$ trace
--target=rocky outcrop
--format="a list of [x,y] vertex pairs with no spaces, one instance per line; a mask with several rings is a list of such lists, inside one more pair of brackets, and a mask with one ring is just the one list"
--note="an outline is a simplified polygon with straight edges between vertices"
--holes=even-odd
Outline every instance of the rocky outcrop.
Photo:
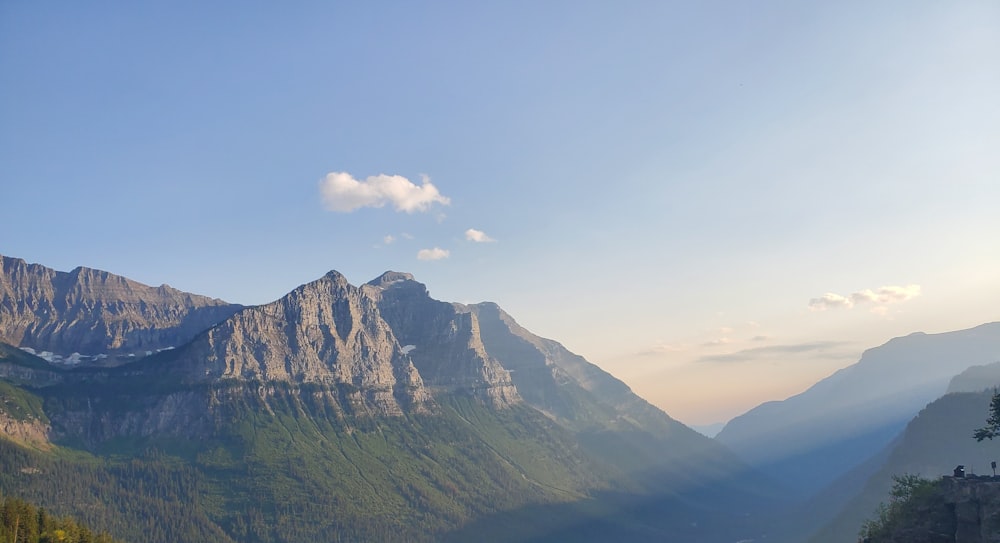
[[340,273],[333,271],[318,280],[301,286],[282,298],[269,304],[244,309],[208,331],[177,352],[164,354],[171,373],[182,375],[187,382],[213,382],[226,380],[337,385],[353,392],[360,403],[375,414],[398,415],[406,411],[422,411],[430,406],[431,398],[418,371],[380,315],[375,300],[368,291],[349,284]]
[[80,267],[68,272],[61,272],[36,264],[28,264],[23,260],[0,255],[0,340],[15,346],[67,355],[75,352],[88,355],[120,353],[140,354],[187,343],[198,333],[232,315],[242,306],[183,292],[165,285],[152,287],[103,271]]
[[947,477],[942,480],[941,485],[944,501],[948,510],[953,511],[954,543],[1000,543],[1000,479],[995,477],[987,478],[955,478]]
[[891,527],[887,533],[863,539],[869,543],[1000,543],[1000,477],[977,477],[963,478],[945,477],[935,483],[930,493],[910,500],[906,517]]
[[24,443],[37,448],[47,449],[52,447],[49,441],[49,436],[51,429],[48,423],[34,418],[30,419],[20,420],[11,416],[0,409],[0,435],[18,442]]
[[419,371],[426,385],[438,391],[469,394],[492,406],[500,408],[519,402],[521,398],[507,369],[489,353],[483,343],[478,315],[466,306],[438,301],[430,297],[425,285],[414,280],[409,273],[387,272],[363,287],[364,291],[377,301],[380,312]]

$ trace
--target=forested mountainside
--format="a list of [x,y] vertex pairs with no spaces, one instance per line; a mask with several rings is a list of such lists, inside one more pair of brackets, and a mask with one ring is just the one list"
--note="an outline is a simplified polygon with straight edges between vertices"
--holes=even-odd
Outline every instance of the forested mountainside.
[[24,500],[0,497],[0,540],[5,542],[54,543],[64,542],[85,543],[117,543],[107,533],[95,533],[72,518],[53,516],[43,508],[39,508]]

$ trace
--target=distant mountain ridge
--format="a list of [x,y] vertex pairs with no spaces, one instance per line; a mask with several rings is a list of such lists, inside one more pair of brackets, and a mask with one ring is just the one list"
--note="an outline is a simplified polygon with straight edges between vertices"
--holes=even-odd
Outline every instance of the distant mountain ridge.
[[873,517],[878,503],[887,501],[894,475],[914,474],[933,479],[945,475],[951,475],[956,465],[964,465],[968,474],[993,475],[990,466],[992,461],[1000,461],[1000,444],[990,441],[979,443],[972,437],[975,429],[984,425],[992,396],[991,391],[949,393],[930,403],[911,420],[902,434],[882,455],[884,460],[875,472],[868,478],[863,487],[832,520],[810,539],[810,543],[826,543],[832,541],[849,541],[856,537],[863,521]]
[[822,380],[804,392],[783,401],[763,404],[729,422],[715,438],[737,452],[744,460],[772,475],[783,477],[800,496],[809,496],[876,453],[896,436],[919,410],[945,392],[952,377],[975,365],[988,364],[1000,360],[1000,321],[965,330],[936,334],[916,333],[893,339],[881,346],[867,350],[858,362]]
[[21,259],[0,255],[0,341],[16,346],[66,355],[142,354],[187,343],[198,333],[230,316],[243,306],[183,292],[167,286],[151,287],[108,272],[81,267],[68,272],[60,272],[38,264],[30,264]]

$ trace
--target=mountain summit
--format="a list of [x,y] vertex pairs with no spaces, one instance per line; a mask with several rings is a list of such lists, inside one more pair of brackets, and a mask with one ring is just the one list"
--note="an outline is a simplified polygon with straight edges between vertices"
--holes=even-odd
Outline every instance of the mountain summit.
[[104,271],[81,267],[68,272],[59,272],[38,264],[29,264],[23,260],[0,255],[0,341],[17,346],[66,356],[75,352],[86,355],[141,354],[184,344],[199,332],[235,313],[241,306],[206,297],[183,292],[168,286],[152,287]]

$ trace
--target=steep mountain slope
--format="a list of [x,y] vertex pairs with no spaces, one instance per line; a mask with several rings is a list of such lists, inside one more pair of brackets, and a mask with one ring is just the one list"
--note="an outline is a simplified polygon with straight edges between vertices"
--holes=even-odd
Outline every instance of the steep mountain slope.
[[798,496],[809,496],[876,453],[893,439],[922,407],[944,393],[950,379],[970,366],[997,361],[1000,357],[1000,323],[989,323],[967,330],[938,334],[917,333],[894,339],[883,345],[866,351],[859,362],[821,381],[803,393],[783,401],[764,404],[731,421],[715,438],[738,453],[744,460],[774,476],[782,478]]
[[379,310],[410,357],[428,386],[440,391],[452,393],[461,392],[484,400],[497,407],[504,407],[520,401],[520,395],[511,380],[510,373],[484,347],[478,317],[459,304],[452,304],[432,299],[424,285],[414,280],[409,273],[387,272],[366,285],[368,291],[377,301]]
[[299,384],[310,383],[336,386],[346,391],[352,406],[383,415],[400,415],[404,406],[410,406],[412,411],[422,411],[431,400],[418,372],[379,313],[375,301],[368,290],[352,286],[338,272],[330,272],[319,280],[300,286],[284,297],[272,303],[244,309],[198,337],[188,345],[145,363],[144,367],[165,368],[168,374],[185,382],[251,381]]
[[179,291],[168,286],[150,287],[107,272],[81,267],[68,272],[61,272],[19,259],[0,255],[0,341],[40,352],[47,351],[68,358],[73,353],[93,356],[113,354],[141,354],[186,343],[199,332],[235,313],[241,306]]
[[863,521],[873,515],[878,504],[886,500],[891,487],[893,475],[913,474],[931,478],[951,474],[956,465],[964,465],[968,473],[993,475],[989,462],[1000,459],[1000,444],[993,442],[976,442],[972,436],[975,429],[984,425],[988,412],[992,391],[974,393],[958,393],[948,394],[929,404],[908,425],[898,441],[892,446],[883,465],[868,480],[861,493],[851,501],[838,516],[810,540],[816,543],[825,543],[835,541],[854,541]]
[[[61,457],[78,459],[56,464],[43,452],[0,447],[0,458],[10,469],[3,488],[96,520],[98,528],[121,526],[126,515],[160,514],[163,494],[192,505],[187,510],[162,513],[200,534],[221,533],[233,540],[251,542],[337,540],[431,541],[467,526],[489,525],[496,540],[532,539],[555,532],[534,511],[558,509],[561,533],[572,533],[594,521],[635,541],[661,540],[683,528],[686,541],[723,542],[758,532],[748,515],[768,505],[753,485],[764,484],[723,447],[678,423],[633,394],[624,384],[551,341],[531,335],[493,304],[466,306],[435,301],[411,276],[391,272],[358,288],[334,271],[272,303],[243,309],[179,346],[119,367],[61,367],[23,356],[0,359],[0,374],[20,402],[44,406],[47,437]],[[103,489],[107,498],[97,507],[84,488],[57,489],[96,477],[122,483]],[[534,518],[536,529],[523,532],[493,520]],[[174,533],[157,518],[154,533]],[[130,471],[143,474],[140,486],[128,479]],[[626,510],[629,521],[607,522]],[[143,534],[115,533],[128,540]],[[68,503],[60,495],[80,495]],[[97,474],[83,467],[97,464]]]

